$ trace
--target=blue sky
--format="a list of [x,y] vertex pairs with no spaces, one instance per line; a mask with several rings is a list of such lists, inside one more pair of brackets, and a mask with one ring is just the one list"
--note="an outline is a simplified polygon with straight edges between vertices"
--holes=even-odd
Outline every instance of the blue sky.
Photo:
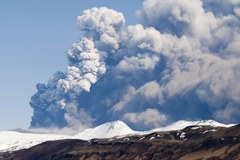
[[135,17],[135,11],[140,8],[142,1],[134,0],[129,3],[129,1],[113,0],[97,0],[85,1],[81,0],[63,1],[56,0],[48,1],[49,0],[36,1],[28,0],[22,1],[5,0],[0,2],[0,71],[1,75],[0,86],[0,130],[16,128],[27,128],[31,120],[32,110],[29,105],[30,98],[36,91],[35,84],[41,82],[46,82],[53,73],[59,70],[64,71],[67,65],[67,61],[65,53],[71,46],[74,41],[78,40],[79,36],[79,31],[77,30],[76,19],[77,16],[81,15],[83,10],[95,7],[105,6],[124,13],[127,24],[133,24],[137,23],[137,19]]

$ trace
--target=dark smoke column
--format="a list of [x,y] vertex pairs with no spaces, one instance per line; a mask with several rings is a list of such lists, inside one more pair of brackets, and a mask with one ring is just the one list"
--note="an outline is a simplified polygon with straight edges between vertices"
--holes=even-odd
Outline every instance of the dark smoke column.
[[55,103],[59,100],[66,95],[63,94],[64,92],[57,89],[57,81],[65,78],[65,74],[61,72],[58,72],[53,75],[51,79],[49,80],[48,85],[38,83],[36,87],[37,89],[37,93],[31,97],[31,99],[30,104],[34,111],[32,118],[31,125],[31,127],[39,128],[40,127],[63,127],[67,125],[67,121],[61,117],[64,117],[64,110],[61,110],[61,109],[58,103]]
[[124,24],[125,20],[122,14],[115,11],[102,7],[104,8],[94,8],[84,11],[83,15],[78,17],[78,27],[82,32],[82,36],[79,41],[73,44],[71,49],[67,52],[68,66],[65,72],[58,72],[53,75],[48,82],[47,85],[43,84],[37,84],[37,92],[31,99],[30,105],[34,109],[34,113],[32,117],[31,127],[56,127],[61,128],[65,126],[78,129],[83,129],[87,127],[91,127],[94,120],[95,120],[87,110],[78,103],[84,101],[84,99],[79,98],[82,92],[86,93],[90,92],[91,86],[96,83],[101,75],[105,74],[106,70],[105,60],[109,53],[113,54],[118,47],[117,32],[119,32]]

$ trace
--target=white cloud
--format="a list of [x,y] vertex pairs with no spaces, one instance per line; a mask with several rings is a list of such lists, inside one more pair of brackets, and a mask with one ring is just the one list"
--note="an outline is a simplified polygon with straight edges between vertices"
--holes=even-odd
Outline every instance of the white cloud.
[[211,31],[210,27],[215,23],[213,15],[210,12],[206,13],[203,8],[201,0],[191,0],[187,1],[181,0],[145,0],[143,4],[143,8],[138,17],[142,18],[144,23],[148,26],[153,26],[160,30],[160,31],[167,32],[180,36],[184,34],[193,34],[199,38],[210,39],[210,31]]
[[159,98],[162,98],[162,95],[160,95],[161,93],[161,87],[156,81],[152,81],[150,82],[149,82],[145,84],[141,87],[140,87],[138,91],[142,94],[148,99],[153,98],[160,96]]
[[66,110],[64,117],[68,123],[69,127],[73,128],[75,130],[84,130],[84,129],[92,127],[92,123],[94,120],[82,107],[79,111],[78,106],[76,106],[77,103],[72,102],[68,104],[67,104],[64,109]]
[[144,111],[139,113],[127,113],[123,115],[123,119],[127,121],[135,124],[136,125],[143,124],[147,126],[155,127],[159,127],[166,122],[167,118],[167,116],[161,113],[156,109],[148,109]]
[[67,90],[75,90],[78,92],[82,90],[88,91],[89,93],[91,85],[92,84],[96,83],[97,80],[99,75],[104,74],[106,71],[105,64],[98,50],[95,48],[94,43],[91,39],[84,38],[79,41],[79,42],[74,44],[71,50],[68,51],[68,55],[70,62],[69,61],[69,66],[66,73],[67,77],[66,79],[61,79],[59,82],[59,86],[64,88],[66,93]]
[[125,106],[132,98],[136,92],[134,87],[130,86],[129,86],[127,91],[123,97],[122,96],[122,100],[114,105],[113,106],[112,108],[114,112],[122,110]]
[[[86,30],[85,34],[88,35],[92,36],[92,33],[95,37],[93,38],[96,38],[96,36],[100,36],[99,41],[94,43],[104,47],[109,46],[113,49],[117,49],[119,48],[118,39],[118,33],[124,25],[125,24],[125,20],[123,14],[107,8],[106,7],[102,7],[100,8],[94,8],[87,10],[85,10],[81,16],[78,16],[77,20],[79,29],[84,31],[85,30]],[[95,33],[97,33],[100,35],[95,35]]]
[[159,60],[159,57],[155,56],[150,56],[146,54],[142,55],[138,54],[137,56],[125,57],[122,59],[116,67],[119,71],[130,72],[141,70],[150,70],[154,69]]
[[236,106],[231,105],[233,104],[228,104],[226,107],[221,110],[217,110],[215,113],[215,118],[218,120],[225,121],[223,122],[228,122],[235,118],[240,116],[240,111],[238,107]]

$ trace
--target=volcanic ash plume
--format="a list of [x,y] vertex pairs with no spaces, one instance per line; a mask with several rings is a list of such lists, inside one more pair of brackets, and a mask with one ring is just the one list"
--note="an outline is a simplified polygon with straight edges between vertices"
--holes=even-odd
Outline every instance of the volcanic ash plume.
[[34,114],[32,118],[31,127],[69,127],[80,129],[97,125],[104,122],[120,119],[135,129],[147,129],[160,126],[181,119],[215,119],[222,122],[239,122],[240,112],[240,51],[240,2],[234,1],[191,0],[187,1],[169,0],[144,0],[142,9],[136,13],[142,24],[126,26],[123,14],[107,8],[94,8],[84,11],[82,15],[77,18],[78,26],[82,33],[79,41],[73,44],[72,48],[67,52],[68,66],[65,72],[57,72],[49,79],[48,84],[37,84],[37,92],[31,99],[30,104],[34,110]]

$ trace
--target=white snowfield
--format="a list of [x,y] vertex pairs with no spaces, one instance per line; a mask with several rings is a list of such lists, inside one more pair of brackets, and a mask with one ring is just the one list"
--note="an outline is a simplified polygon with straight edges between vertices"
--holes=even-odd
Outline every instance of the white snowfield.
[[191,121],[186,121],[182,120],[165,127],[155,129],[148,131],[135,131],[128,127],[124,122],[120,121],[108,122],[94,128],[84,130],[84,131],[77,134],[73,136],[68,135],[52,134],[30,133],[25,133],[14,131],[0,131],[0,152],[10,151],[14,151],[22,149],[29,148],[38,144],[42,143],[46,141],[54,140],[69,139],[76,139],[89,140],[95,138],[104,138],[119,137],[123,137],[129,135],[141,135],[158,131],[162,131],[179,130],[184,128],[188,126],[197,125],[208,125],[216,127],[230,127],[234,125],[235,124],[227,124],[229,125],[222,124],[213,120]]
[[68,136],[64,135],[45,134],[33,133],[22,133],[15,131],[0,131],[0,152],[9,151],[14,151],[26,148],[29,148],[33,146],[41,143],[46,141],[53,140],[65,139]]

